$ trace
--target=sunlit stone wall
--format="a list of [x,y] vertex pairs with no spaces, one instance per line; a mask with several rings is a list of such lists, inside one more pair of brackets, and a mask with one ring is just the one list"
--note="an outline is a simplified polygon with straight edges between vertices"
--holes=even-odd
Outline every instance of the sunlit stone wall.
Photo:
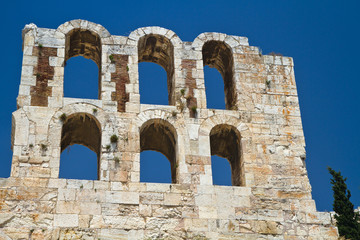
[[[337,239],[338,235],[329,214],[316,211],[305,166],[305,144],[295,81],[293,60],[289,57],[262,54],[257,47],[249,46],[247,38],[217,33],[202,33],[192,42],[183,42],[173,31],[158,27],[146,27],[135,30],[128,36],[112,36],[103,26],[83,20],[73,20],[53,29],[39,28],[33,24],[26,25],[23,31],[23,58],[21,80],[17,101],[18,109],[12,116],[12,143],[13,153],[11,178],[0,180],[0,239]],[[67,60],[75,56],[82,56],[93,60],[99,66],[99,99],[63,98],[64,67]],[[98,155],[98,181],[59,179],[60,153],[71,144],[83,144]],[[165,106],[140,104],[138,69],[138,63],[144,61],[153,62],[162,66],[167,72],[169,104]],[[163,153],[170,161],[172,184],[140,183],[140,151],[153,150]],[[223,76],[226,110],[207,109],[203,65],[216,68]],[[230,161],[233,186],[215,186],[212,181],[211,157],[213,153]]]

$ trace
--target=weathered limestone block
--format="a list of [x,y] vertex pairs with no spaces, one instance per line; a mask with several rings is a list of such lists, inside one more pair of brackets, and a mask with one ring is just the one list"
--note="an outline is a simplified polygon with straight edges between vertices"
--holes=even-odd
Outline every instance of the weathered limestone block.
[[57,227],[78,227],[79,223],[78,214],[55,214],[54,217],[54,226]]

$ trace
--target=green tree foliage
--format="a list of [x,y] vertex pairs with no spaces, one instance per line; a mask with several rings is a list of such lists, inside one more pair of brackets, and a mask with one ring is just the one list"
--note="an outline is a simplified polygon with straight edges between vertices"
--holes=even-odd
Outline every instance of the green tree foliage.
[[354,206],[350,200],[351,194],[347,187],[345,182],[347,179],[342,176],[340,172],[335,172],[332,168],[328,167],[328,171],[332,176],[331,181],[333,193],[334,201],[333,205],[333,209],[335,212],[335,218],[337,222],[337,226],[338,228],[339,234],[347,239],[360,240],[360,222],[359,224],[360,217],[358,213],[354,212]]

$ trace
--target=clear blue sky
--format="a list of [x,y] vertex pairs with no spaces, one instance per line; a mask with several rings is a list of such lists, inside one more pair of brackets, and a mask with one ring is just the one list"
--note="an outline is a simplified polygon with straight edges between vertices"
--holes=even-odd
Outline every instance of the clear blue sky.
[[[355,0],[339,1],[328,0],[308,1],[274,1],[265,0],[240,1],[168,1],[115,1],[111,4],[104,1],[8,1],[2,2],[2,10],[0,15],[2,55],[0,59],[1,79],[0,97],[2,109],[0,113],[0,177],[9,176],[12,153],[10,149],[11,123],[11,114],[16,108],[16,100],[21,72],[22,50],[21,31],[25,24],[33,22],[39,27],[56,28],[61,24],[72,19],[84,19],[103,25],[112,34],[125,36],[137,28],[147,26],[159,26],[173,30],[184,41],[191,41],[202,32],[217,32],[248,37],[251,46],[259,46],[264,54],[274,51],[294,58],[295,71],[306,143],[307,156],[306,163],[318,210],[332,210],[332,193],[326,166],[339,170],[348,178],[347,182],[352,194],[352,200],[355,206],[360,205],[360,179],[359,170],[360,158],[358,152],[360,148],[360,95],[359,58],[360,2]],[[146,84],[146,76],[153,71],[151,65],[146,64],[140,68],[145,79],[139,84]],[[215,72],[207,70],[206,76],[217,78]],[[164,70],[155,68],[160,77]]]

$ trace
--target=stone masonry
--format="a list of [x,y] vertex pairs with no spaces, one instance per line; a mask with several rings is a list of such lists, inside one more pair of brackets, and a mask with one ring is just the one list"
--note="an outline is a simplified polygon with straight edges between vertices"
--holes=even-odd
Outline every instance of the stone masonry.
[[[11,177],[0,179],[0,239],[224,239],[338,239],[338,234],[329,213],[317,212],[305,166],[305,144],[295,81],[293,58],[273,55],[262,55],[257,47],[249,46],[247,38],[217,33],[202,33],[192,42],[183,42],[173,31],[158,27],[139,28],[127,36],[112,36],[103,26],[83,20],[73,20],[63,24],[56,29],[39,28],[33,24],[26,25],[23,31],[23,58],[21,80],[17,101],[18,109],[12,114],[12,146],[13,152]],[[99,99],[63,98],[64,67],[67,59],[81,55],[92,60],[99,66]],[[71,144],[83,144],[98,155],[98,180],[59,179],[60,153]],[[156,63],[166,69],[169,101],[167,106],[140,104],[138,69],[138,63],[143,61]],[[163,153],[171,163],[172,184],[140,183],[140,151],[153,150]],[[223,76],[226,110],[207,109],[203,65],[216,68]],[[231,166],[232,186],[217,186],[212,183],[211,154],[227,158]]]

